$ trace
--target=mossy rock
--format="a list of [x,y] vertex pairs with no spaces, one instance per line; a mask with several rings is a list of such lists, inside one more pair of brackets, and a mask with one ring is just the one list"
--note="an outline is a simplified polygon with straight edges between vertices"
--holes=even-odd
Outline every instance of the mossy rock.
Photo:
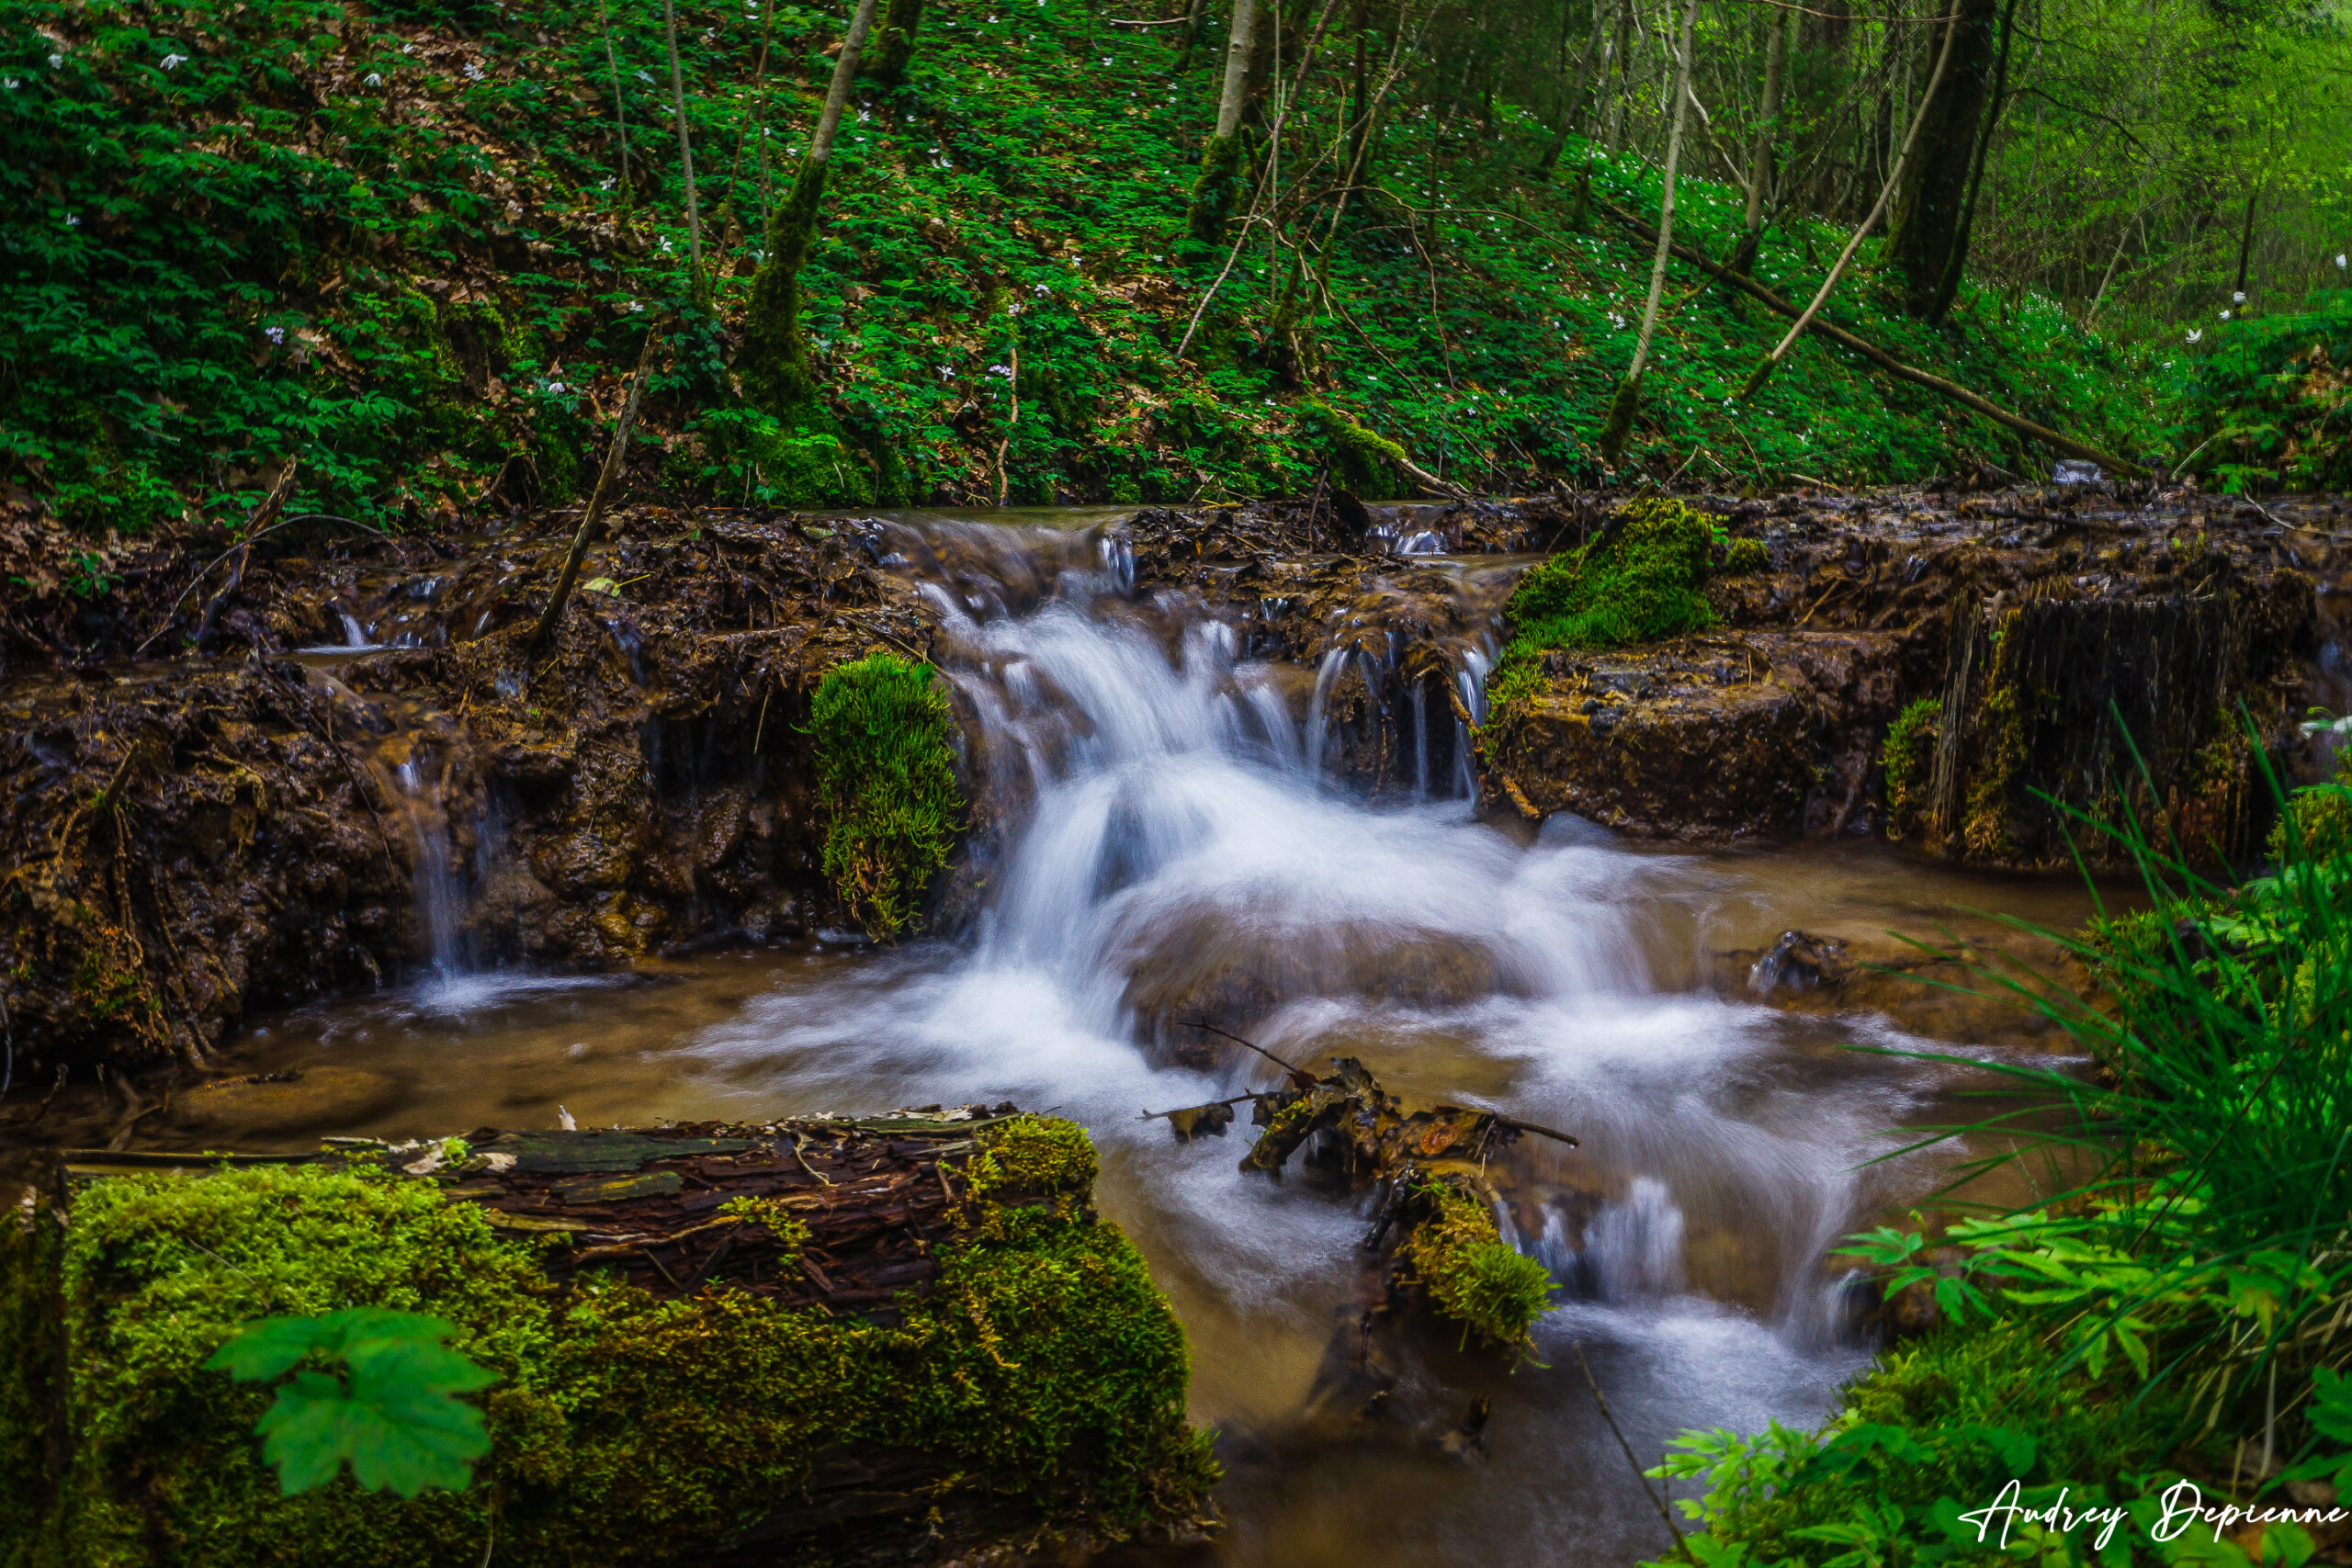
[[1705,626],[1714,619],[1702,592],[1715,531],[1713,519],[1677,500],[1663,498],[1628,502],[1597,536],[1582,547],[1555,554],[1524,576],[1505,610],[1513,635],[1508,652],[1521,659],[1553,649],[1605,649],[1658,641]]
[[1928,696],[1917,699],[1903,708],[1889,728],[1880,751],[1888,838],[1899,840],[1920,825],[1921,815],[1927,807],[1934,755],[1940,737],[1942,703],[1938,697]]
[[1482,1344],[1521,1353],[1532,1349],[1532,1325],[1550,1304],[1554,1288],[1551,1274],[1541,1262],[1519,1252],[1503,1240],[1492,1209],[1458,1179],[1430,1179],[1416,1196],[1429,1212],[1413,1231],[1403,1250],[1409,1269],[1439,1315],[1459,1325],[1465,1344],[1474,1335]]
[[[0,1215],[0,1562],[20,1568],[145,1564],[474,1568],[489,1548],[509,1568],[702,1562],[753,1540],[777,1564],[868,1561],[876,1544],[957,1551],[1058,1535],[1099,1543],[1190,1525],[1216,1471],[1183,1411],[1189,1362],[1182,1331],[1131,1243],[1088,1207],[1094,1154],[1070,1123],[1027,1116],[994,1130],[989,1154],[1018,1186],[1059,1186],[1055,1203],[997,1201],[971,1179],[949,1235],[933,1235],[931,1282],[865,1315],[833,1313],[720,1282],[665,1298],[596,1269],[551,1279],[563,1238],[511,1239],[484,1209],[424,1179],[360,1162],[113,1174],[74,1192],[68,1224],[52,1210]],[[479,1399],[493,1445],[466,1489],[401,1496],[360,1489],[349,1476],[288,1496],[254,1431],[273,1394],[204,1367],[243,1324],[266,1316],[321,1314],[359,1305],[430,1313],[458,1326],[453,1348],[498,1376]],[[842,1494],[843,1466],[865,1477]]]
[[869,934],[887,939],[918,923],[923,891],[948,858],[965,805],[956,773],[955,731],[947,701],[930,667],[876,653],[828,672],[812,697],[810,733],[820,804],[827,818],[822,866],[842,902],[864,920]]

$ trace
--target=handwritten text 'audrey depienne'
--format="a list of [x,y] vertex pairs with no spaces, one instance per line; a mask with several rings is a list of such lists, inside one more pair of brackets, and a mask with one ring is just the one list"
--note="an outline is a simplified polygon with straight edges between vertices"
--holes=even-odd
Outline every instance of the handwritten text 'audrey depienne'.
[[[2170,1542],[2198,1524],[2211,1527],[2216,1541],[2232,1529],[2249,1524],[2291,1523],[2300,1526],[2340,1522],[2351,1517],[2341,1507],[2246,1506],[2236,1505],[2207,1506],[2196,1483],[2183,1479],[2160,1495],[2161,1513],[2148,1524],[2150,1536],[2157,1542]],[[2029,1523],[2060,1534],[2098,1526],[2094,1547],[2103,1550],[2131,1514],[2124,1505],[2098,1505],[2076,1508],[2066,1507],[2067,1488],[2053,1502],[2036,1508],[2021,1504],[2022,1483],[2011,1479],[1990,1505],[1957,1516],[1963,1522],[1976,1526],[1979,1543],[1990,1539],[1997,1527],[2000,1546],[2007,1547],[2013,1529]]]

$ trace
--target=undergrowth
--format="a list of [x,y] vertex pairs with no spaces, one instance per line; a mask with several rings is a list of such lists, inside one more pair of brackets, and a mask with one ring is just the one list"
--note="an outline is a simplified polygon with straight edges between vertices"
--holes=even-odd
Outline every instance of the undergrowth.
[[964,805],[956,776],[955,733],[948,702],[929,667],[881,652],[842,666],[825,675],[811,698],[810,735],[820,801],[828,819],[821,865],[841,899],[877,938],[893,936],[918,922],[922,896],[951,850]]
[[[713,306],[695,305],[658,11],[610,7],[614,83],[599,6],[576,0],[517,8],[458,0],[199,0],[167,12],[122,0],[13,0],[0,29],[0,457],[9,480],[87,528],[241,517],[288,458],[303,465],[294,506],[386,523],[474,506],[511,456],[525,458],[529,495],[558,502],[581,491],[647,324],[668,322],[639,463],[673,493],[786,504],[993,498],[1001,467],[1012,500],[1169,501],[1305,491],[1330,467],[1395,481],[1383,442],[1449,481],[1488,490],[1600,475],[1593,440],[1630,349],[1648,250],[1538,169],[1588,169],[1594,191],[1641,213],[1657,209],[1658,174],[1634,158],[1587,157],[1521,105],[1385,136],[1309,309],[1279,309],[1267,258],[1244,246],[1182,358],[1175,350],[1228,252],[1185,234],[1185,208],[1213,112],[1221,51],[1203,50],[1178,73],[1170,29],[1111,28],[1085,0],[941,10],[926,17],[899,85],[862,85],[834,152],[820,232],[797,279],[826,430],[794,435],[744,401],[733,367],[767,213],[784,197],[825,88],[837,19],[819,11],[682,5],[677,23]],[[1998,428],[1807,338],[1756,403],[1735,410],[1730,394],[1783,323],[1679,268],[1626,468],[1733,484],[1910,479],[1981,460],[2030,475],[2042,463]],[[1965,291],[1949,330],[1907,321],[1867,285],[1842,291],[1826,313],[1873,341],[2043,422],[2135,452],[2154,413],[2144,381],[2052,304]],[[1754,271],[1791,298],[1807,296],[1843,235],[1802,219],[1770,231]],[[1677,232],[1720,256],[1743,228],[1738,191],[1686,178]],[[754,77],[763,25],[774,28],[765,81]]]

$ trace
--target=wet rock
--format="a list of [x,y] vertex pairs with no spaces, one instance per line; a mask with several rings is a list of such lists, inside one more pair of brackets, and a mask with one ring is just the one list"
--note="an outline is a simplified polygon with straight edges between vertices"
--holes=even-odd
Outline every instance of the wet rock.
[[183,1093],[173,1104],[172,1120],[180,1130],[234,1138],[264,1138],[297,1134],[311,1134],[346,1131],[396,1106],[404,1095],[403,1086],[390,1075],[351,1066],[324,1066],[294,1072],[233,1078],[206,1084]]
[[1849,975],[1846,943],[1837,939],[1812,936],[1801,931],[1786,931],[1770,950],[1750,965],[1747,987],[1756,995],[1769,996],[1778,991],[1803,993],[1842,987]]

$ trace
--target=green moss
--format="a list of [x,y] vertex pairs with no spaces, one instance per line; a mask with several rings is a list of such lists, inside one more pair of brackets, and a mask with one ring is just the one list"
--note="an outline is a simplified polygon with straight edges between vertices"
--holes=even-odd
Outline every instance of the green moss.
[[[375,1565],[479,1562],[495,1525],[495,1560],[511,1566],[700,1562],[776,1509],[797,1502],[821,1450],[915,1450],[938,1461],[936,1505],[1076,1513],[1114,1537],[1193,1504],[1216,1477],[1204,1440],[1183,1420],[1187,1357],[1180,1329],[1131,1245],[1112,1226],[990,1206],[989,1224],[943,1243],[937,1284],[890,1326],[793,1308],[726,1287],[668,1302],[593,1274],[565,1290],[547,1280],[531,1247],[499,1238],[478,1208],[447,1201],[433,1184],[365,1169],[269,1168],[109,1179],[78,1196],[51,1271],[33,1266],[40,1232],[12,1220],[0,1312],[12,1325],[59,1318],[46,1287],[62,1277],[70,1445],[46,1499],[12,1483],[0,1558],[13,1564]],[[269,1394],[200,1367],[243,1321],[356,1305],[427,1310],[460,1326],[454,1347],[501,1376],[483,1399],[494,1446],[471,1490],[401,1499],[338,1482],[293,1498],[281,1495],[251,1430]],[[34,1453],[32,1378],[0,1392],[0,1439],[12,1461]],[[7,1344],[20,1371],[39,1350],[39,1334]]]
[[1361,499],[1375,501],[1395,498],[1400,491],[1400,465],[1408,459],[1404,449],[1320,399],[1310,399],[1299,405],[1302,418],[1316,434],[1324,457],[1341,487]]
[[1230,217],[1243,150],[1239,137],[1211,137],[1204,150],[1198,175],[1192,191],[1187,220],[1191,237],[1205,245],[1220,243]]
[[1921,697],[1905,705],[1889,727],[1882,747],[1881,762],[1885,789],[1886,826],[1889,838],[1899,840],[1919,824],[1919,814],[1926,806],[1933,756],[1940,737],[1941,700],[1935,697]]
[[1736,576],[1752,574],[1768,570],[1770,564],[1769,550],[1762,541],[1751,538],[1737,538],[1730,541],[1725,547],[1724,560],[1720,570],[1723,576]]
[[2339,761],[2336,775],[2330,782],[2293,791],[2288,797],[2285,810],[2273,825],[2265,849],[2271,859],[2283,862],[2290,858],[2290,833],[2301,841],[2306,859],[2327,860],[2352,853],[2352,751],[2346,751]]
[[1550,1273],[1541,1263],[1516,1251],[1501,1239],[1494,1215],[1484,1202],[1454,1182],[1427,1182],[1419,1194],[1435,1211],[1417,1226],[1404,1247],[1405,1258],[1439,1314],[1462,1325],[1464,1341],[1475,1333],[1482,1343],[1517,1351],[1532,1348],[1531,1326],[1549,1304],[1553,1288]]
[[785,197],[773,213],[766,235],[766,256],[757,271],[742,326],[741,346],[737,362],[738,376],[749,400],[787,428],[800,430],[828,425],[810,365],[808,338],[802,315],[800,273],[815,240],[816,220],[826,186],[826,168],[804,164]]
[[[879,501],[875,467],[846,445],[828,414],[812,426],[791,426],[762,410],[748,407],[712,411],[700,422],[697,446],[682,440],[664,468],[665,479],[681,491],[707,482],[723,498],[784,507],[837,507],[874,505]],[[893,454],[881,477],[902,496],[906,493],[906,475]]]
[[811,734],[820,804],[829,820],[822,857],[824,870],[845,906],[859,914],[873,935],[889,937],[914,924],[922,890],[945,862],[964,804],[956,778],[951,711],[929,668],[886,654],[876,654],[831,671],[819,685],[812,701]]
[[[2027,761],[2023,698],[2005,668],[2012,661],[1996,655],[1995,668],[1976,719],[1976,752],[1966,794],[1962,836],[1971,855],[1984,860],[2006,858],[2012,851],[2011,817],[2013,786],[2024,771]],[[1996,649],[2018,616],[2013,611],[1996,630]]]
[[1024,1114],[983,1135],[983,1152],[966,1168],[972,1197],[1010,1202],[1031,1198],[1048,1199],[1058,1217],[1070,1218],[1081,1213],[1098,1172],[1097,1156],[1090,1138],[1078,1124],[1059,1118]]
[[1557,553],[1524,575],[1505,610],[1513,633],[1505,660],[1524,660],[1550,649],[1609,649],[1660,640],[1711,624],[1713,617],[1701,592],[1713,540],[1713,520],[1679,501],[1662,498],[1629,502],[1601,535],[1579,549]]

